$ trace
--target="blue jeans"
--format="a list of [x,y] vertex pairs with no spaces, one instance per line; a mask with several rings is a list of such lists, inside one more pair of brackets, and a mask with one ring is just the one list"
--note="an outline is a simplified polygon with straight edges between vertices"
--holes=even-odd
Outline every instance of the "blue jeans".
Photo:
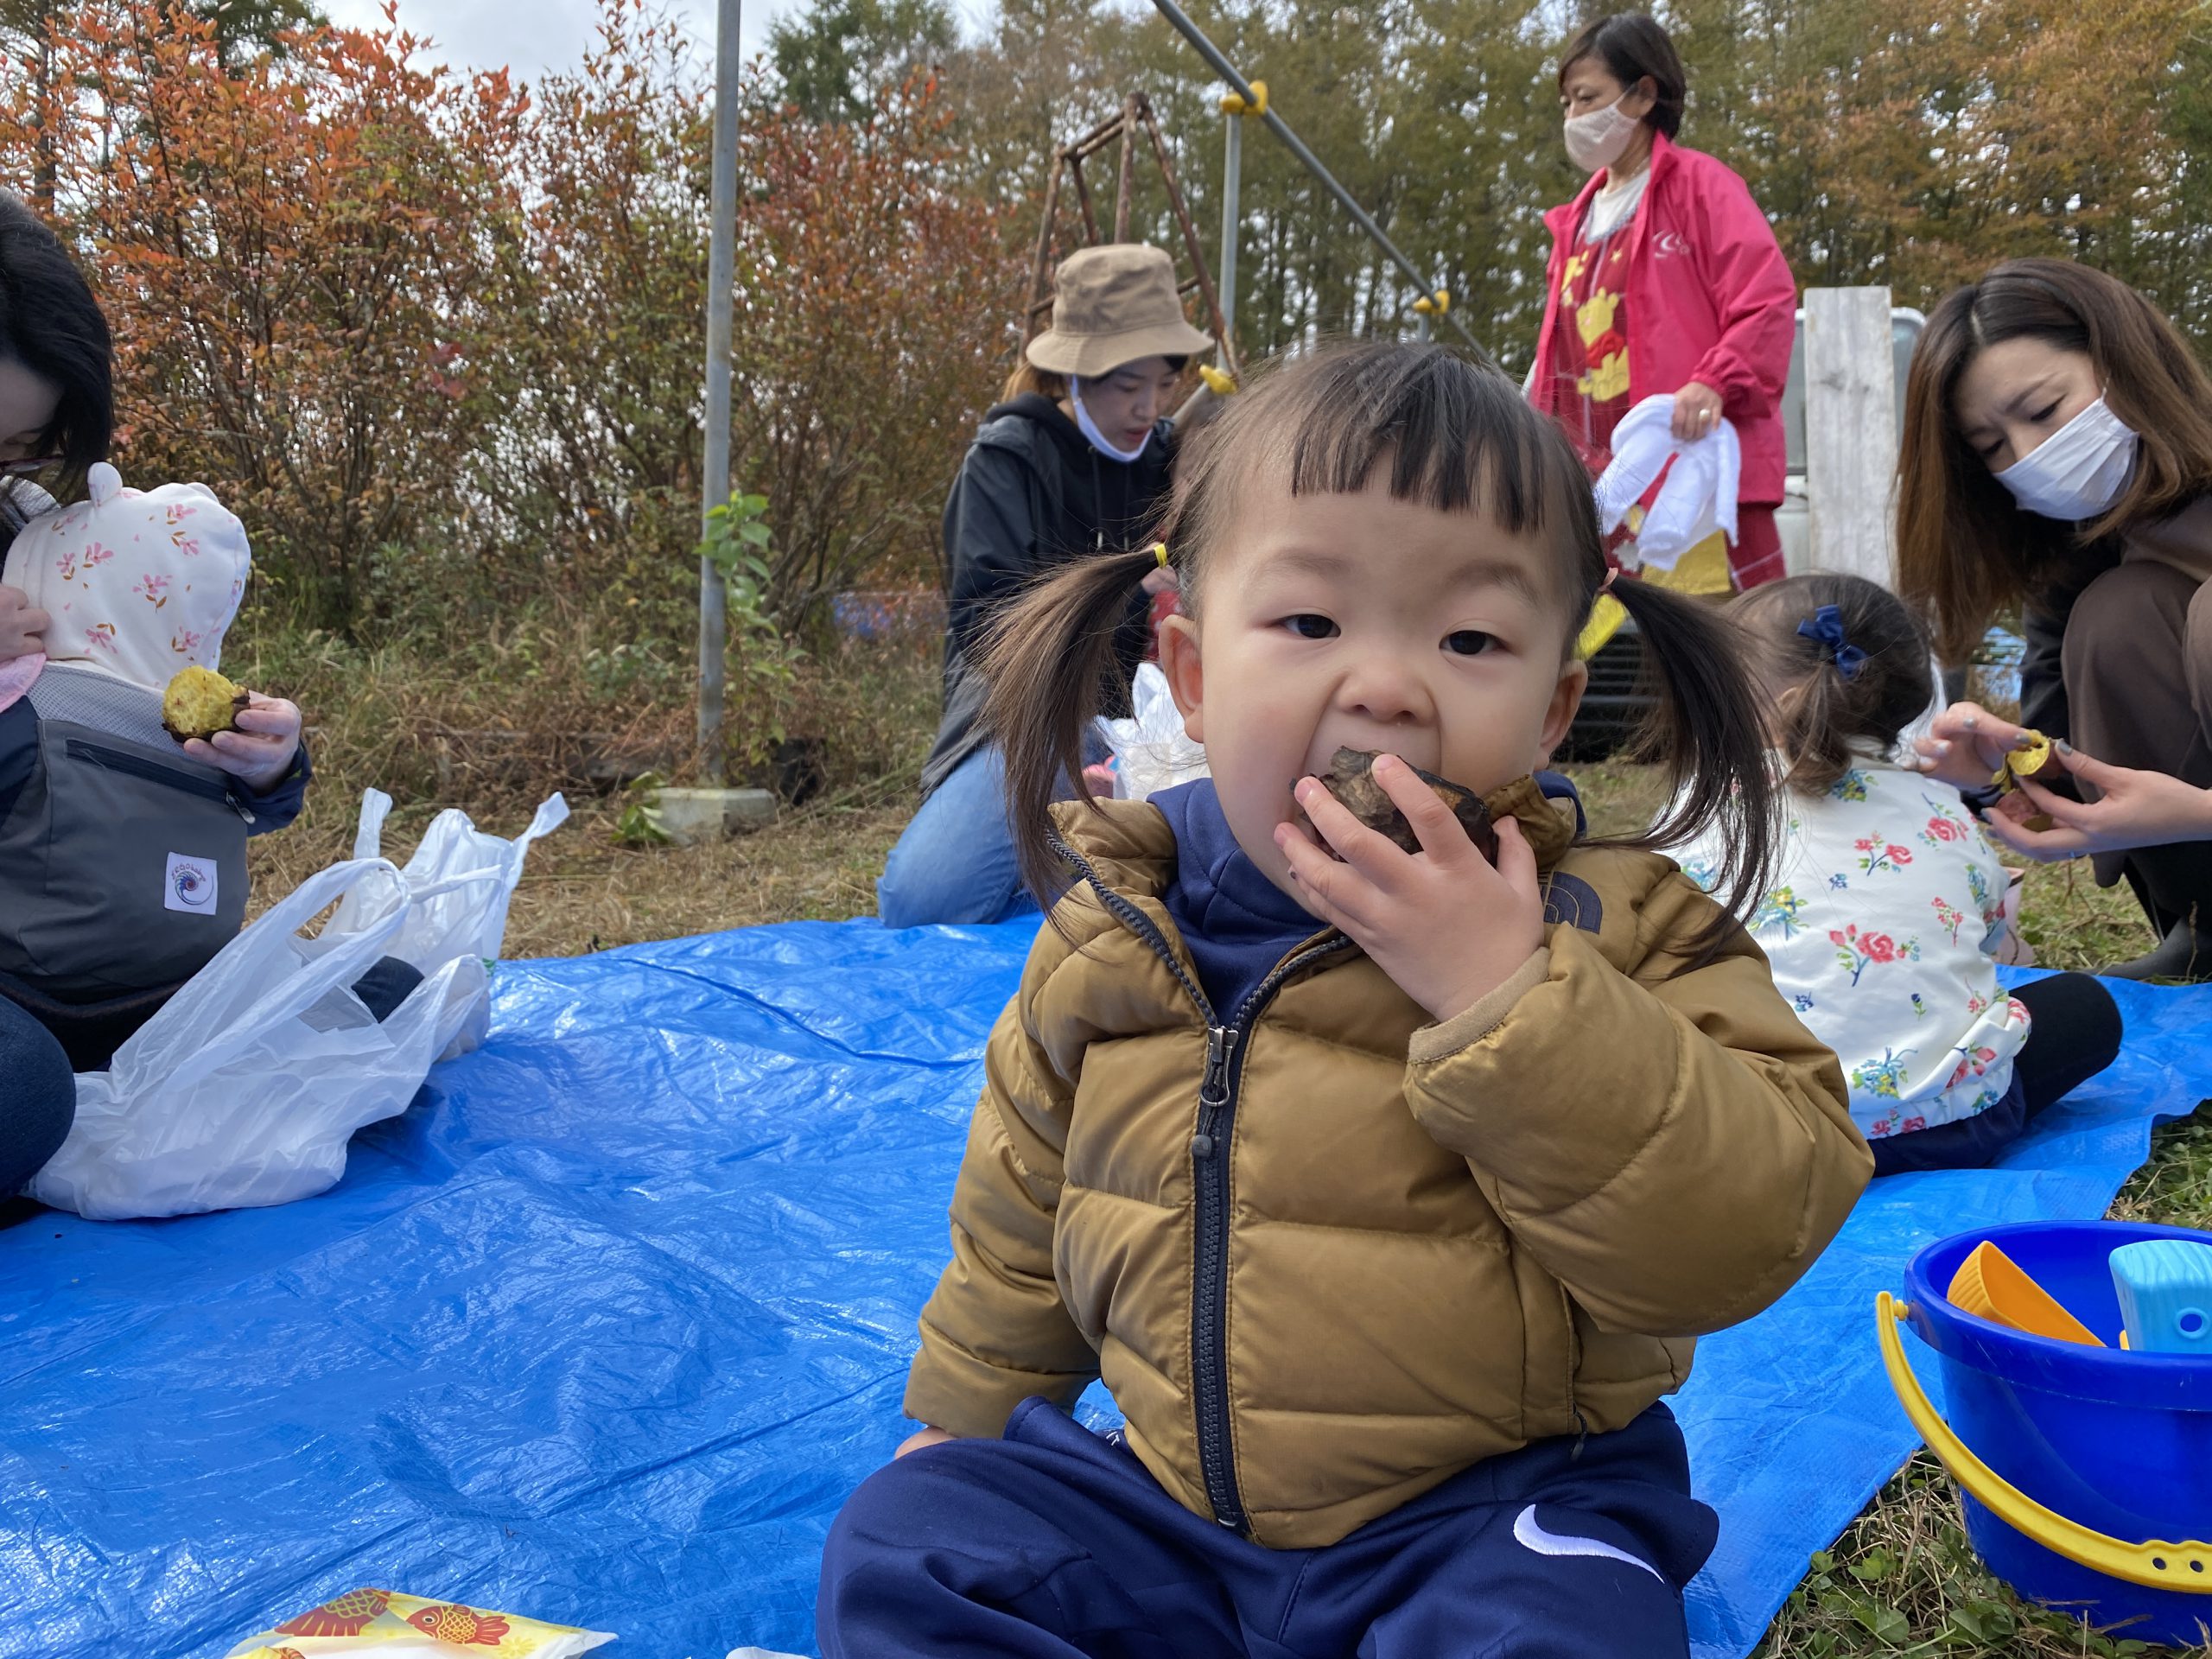
[[1035,908],[1022,886],[1004,805],[1004,766],[999,749],[988,745],[963,760],[924,803],[892,850],[877,887],[880,917],[887,928],[990,923]]

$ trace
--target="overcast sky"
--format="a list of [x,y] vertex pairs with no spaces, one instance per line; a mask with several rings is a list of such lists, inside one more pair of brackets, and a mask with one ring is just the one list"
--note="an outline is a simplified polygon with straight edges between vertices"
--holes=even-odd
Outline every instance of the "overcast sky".
[[[568,69],[581,61],[599,10],[594,0],[398,0],[401,26],[435,40],[437,49],[423,59],[481,68],[508,67],[524,79],[534,79],[549,69]],[[741,35],[748,57],[764,49],[768,25],[778,16],[802,8],[804,0],[742,0]],[[704,62],[710,64],[717,7],[714,0],[667,0],[668,13],[690,30],[701,44]],[[382,0],[323,0],[333,22],[371,28],[380,23]],[[972,22],[981,10],[980,0],[964,0],[956,9]]]

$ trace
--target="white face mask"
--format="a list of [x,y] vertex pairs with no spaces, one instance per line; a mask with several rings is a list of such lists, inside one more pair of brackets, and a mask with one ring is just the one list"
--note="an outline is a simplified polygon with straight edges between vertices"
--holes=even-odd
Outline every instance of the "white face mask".
[[1642,122],[1624,113],[1619,105],[1628,94],[1624,92],[1614,104],[1591,113],[1567,118],[1563,124],[1565,147],[1574,163],[1590,173],[1608,168],[1625,151]]
[[2118,499],[2132,475],[2139,443],[2138,434],[2123,423],[2100,397],[2032,451],[1993,476],[2006,487],[2022,509],[2056,520],[2075,523],[2098,518]]
[[1151,432],[1134,449],[1125,451],[1117,448],[1104,436],[1090,415],[1082,397],[1080,379],[1071,377],[1069,382],[1070,393],[1078,428],[1086,438],[1100,453],[1123,463],[1133,463],[1141,458],[1148,446]]

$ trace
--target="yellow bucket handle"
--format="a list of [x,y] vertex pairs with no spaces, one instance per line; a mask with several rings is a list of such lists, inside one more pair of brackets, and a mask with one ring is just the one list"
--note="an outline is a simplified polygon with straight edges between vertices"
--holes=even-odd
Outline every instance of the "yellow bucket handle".
[[2212,1594],[2212,1545],[2196,1541],[2133,1543],[2101,1534],[2054,1513],[2010,1484],[1974,1455],[1937,1414],[1914,1374],[1897,1331],[1909,1309],[1884,1291],[1877,1298],[1878,1337],[1890,1382],[1910,1421],[1957,1484],[2004,1522],[2053,1553],[2108,1577],[2152,1588]]

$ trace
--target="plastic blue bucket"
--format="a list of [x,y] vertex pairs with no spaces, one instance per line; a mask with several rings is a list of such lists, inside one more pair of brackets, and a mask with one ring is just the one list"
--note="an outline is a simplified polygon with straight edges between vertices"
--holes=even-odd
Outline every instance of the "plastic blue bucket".
[[[2130,1353],[2118,1348],[2122,1319],[2107,1262],[2114,1248],[2141,1240],[2166,1237],[2212,1243],[2212,1234],[2116,1222],[2056,1222],[2001,1225],[1952,1236],[1921,1250],[1907,1268],[1903,1294],[1909,1325],[1937,1353],[1948,1424],[1961,1442],[2003,1481],[2067,1521],[2127,1543],[2200,1544],[2157,1565],[2187,1590],[2127,1582],[2070,1560],[2012,1527],[1962,1489],[1967,1536],[1992,1571],[2026,1598],[2063,1606],[2133,1639],[2183,1644],[2211,1640],[2212,1557],[2201,1547],[2212,1540],[2212,1363],[2197,1357]],[[1982,1241],[1991,1241],[2108,1345],[2101,1349],[2024,1334],[1955,1308],[1944,1294],[1964,1257]]]

